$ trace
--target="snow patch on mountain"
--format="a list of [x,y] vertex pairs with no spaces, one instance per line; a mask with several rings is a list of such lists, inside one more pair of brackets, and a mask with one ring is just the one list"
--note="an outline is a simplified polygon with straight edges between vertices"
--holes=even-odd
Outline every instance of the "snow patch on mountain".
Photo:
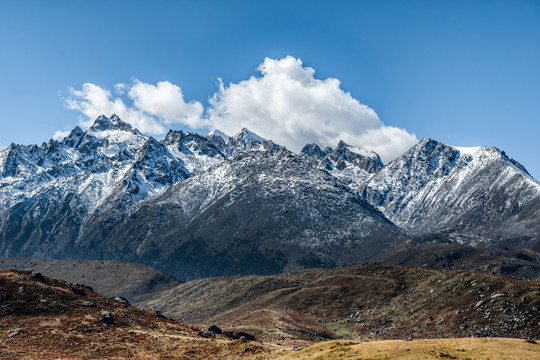
[[483,148],[481,147],[465,147],[451,146],[454,148],[460,152],[460,153],[473,156],[475,154]]
[[364,184],[360,184],[357,189],[373,205],[399,226],[412,234],[443,234],[457,242],[475,243],[492,241],[519,233],[525,236],[533,236],[540,223],[537,216],[520,217],[518,213],[520,208],[529,208],[532,213],[540,216],[539,199],[540,184],[533,179],[520,164],[509,158],[503,152],[496,148],[483,147],[461,151],[457,148],[443,144],[431,139],[424,139],[410,150],[367,179]]
[[207,134],[207,137],[212,136],[217,136],[221,137],[224,141],[227,141],[228,140],[230,136],[226,134],[219,130],[215,129],[211,131]]

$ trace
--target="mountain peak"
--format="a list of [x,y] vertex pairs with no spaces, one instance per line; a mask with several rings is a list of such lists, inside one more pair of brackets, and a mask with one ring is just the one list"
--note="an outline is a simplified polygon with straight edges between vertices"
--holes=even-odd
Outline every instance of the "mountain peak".
[[91,130],[98,131],[111,130],[114,125],[110,118],[109,118],[102,114],[95,120],[93,124],[90,128]]
[[301,151],[301,154],[311,155],[315,155],[318,159],[321,159],[326,155],[316,143],[312,143],[310,144],[306,144]]
[[221,131],[217,129],[214,129],[208,133],[207,136],[208,137],[217,136],[221,137],[224,141],[227,141],[228,140],[230,136]]
[[129,124],[121,120],[119,116],[115,114],[112,114],[110,118],[110,119],[113,124],[113,129],[123,130],[128,131],[132,130],[132,126]]
[[341,148],[347,148],[352,147],[346,143],[342,140],[339,140],[339,142],[336,149]]
[[89,129],[95,131],[118,130],[131,131],[132,129],[131,125],[121,120],[118,115],[112,114],[110,118],[102,114],[95,120],[93,124]]
[[246,142],[251,139],[253,142],[258,142],[263,143],[267,140],[251,131],[244,127],[244,128],[234,136],[234,139],[238,141],[239,140]]

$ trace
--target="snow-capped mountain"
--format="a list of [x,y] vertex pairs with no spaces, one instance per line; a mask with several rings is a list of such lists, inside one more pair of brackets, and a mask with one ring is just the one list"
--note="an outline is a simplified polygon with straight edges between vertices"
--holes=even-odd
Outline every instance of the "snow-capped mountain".
[[380,210],[397,225],[412,235],[418,235],[425,238],[436,237],[469,244],[488,243],[516,238],[520,241],[537,236],[540,228],[540,186],[519,163],[511,159],[503,152],[493,147],[463,148],[449,146],[431,139],[424,139],[407,152],[361,183],[358,187],[366,200]]
[[320,168],[328,171],[355,190],[355,184],[363,183],[368,178],[370,174],[382,169],[384,165],[381,160],[378,154],[373,151],[357,148],[340,141],[335,149],[327,147],[323,150],[316,144],[308,144],[302,149],[301,153],[309,159],[315,165]]
[[[184,279],[206,276],[246,273],[273,273],[293,270],[311,266],[333,266],[366,262],[393,245],[407,238],[380,213],[331,175],[314,167],[303,158],[283,148],[275,152],[251,151],[189,179],[174,185],[161,195],[140,202],[128,217],[123,217],[105,239],[105,243],[130,256],[129,260],[148,263]],[[90,237],[87,244],[89,251],[96,250]],[[130,234],[130,242],[122,240],[122,234]]]
[[[245,129],[226,139],[216,133],[207,136],[171,130],[161,142],[144,135],[116,117],[100,116],[86,132],[76,127],[65,139],[38,146],[12,145],[1,153],[0,224],[0,253],[5,256],[100,258],[138,261],[157,266],[183,278],[191,277],[188,264],[199,263],[198,275],[218,275],[215,269],[202,260],[209,259],[230,273],[271,272],[316,265],[350,263],[368,260],[380,246],[374,240],[385,246],[405,237],[385,217],[329,173],[312,166],[306,159]],[[361,249],[359,244],[374,243]]]
[[61,141],[52,140],[39,146],[12,144],[0,153],[0,256],[9,257],[19,256],[129,260],[151,265],[184,279],[212,275],[277,272],[312,266],[333,266],[375,261],[399,244],[422,243],[428,240],[483,246],[495,243],[513,248],[531,247],[533,239],[540,236],[540,186],[523,167],[496,148],[455,148],[427,138],[385,167],[377,154],[340,142],[335,149],[306,144],[300,155],[244,129],[232,137],[216,130],[207,135],[171,130],[161,142],[140,132],[114,116],[100,116],[86,132],[77,127]]

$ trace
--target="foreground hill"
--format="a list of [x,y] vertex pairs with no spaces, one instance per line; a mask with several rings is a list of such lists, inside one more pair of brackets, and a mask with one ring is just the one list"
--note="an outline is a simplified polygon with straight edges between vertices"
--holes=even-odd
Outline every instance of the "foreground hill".
[[154,299],[144,302],[145,307],[159,310],[183,321],[203,326],[215,324],[230,327],[237,326],[250,331],[266,341],[288,343],[301,339],[308,342],[339,338],[356,340],[438,338],[451,337],[537,337],[540,333],[540,282],[466,271],[439,271],[422,268],[412,268],[381,266],[357,266],[339,269],[312,269],[290,274],[267,276],[251,276],[202,279],[188,282],[161,293]]
[[201,336],[199,329],[137,309],[94,292],[91,288],[45,277],[37,273],[13,270],[0,272],[1,299],[0,304],[0,358],[23,360],[82,359],[107,359],[112,360],[135,359],[268,359],[435,359],[531,359],[540,357],[540,346],[531,340],[491,338],[487,339],[459,338],[432,340],[354,342],[350,341],[328,341],[301,348],[290,340],[278,340],[278,344],[263,344],[259,341],[232,340],[223,334],[216,334],[214,339]]
[[5,271],[0,273],[1,298],[0,303],[0,358],[5,359],[164,359],[203,359],[222,358],[228,356],[232,358],[257,358],[256,354],[268,352],[268,348],[256,343],[229,339],[223,336],[211,340],[198,336],[199,329],[139,310],[101,295],[88,288],[22,271]]
[[26,258],[1,258],[0,263],[0,270],[16,269],[21,270],[30,269],[50,277],[64,280],[73,283],[79,283],[87,285],[103,295],[111,297],[120,296],[126,298],[134,305],[141,301],[152,297],[154,293],[175,287],[181,283],[168,275],[149,267],[140,264],[123,262],[83,260],[61,260]]

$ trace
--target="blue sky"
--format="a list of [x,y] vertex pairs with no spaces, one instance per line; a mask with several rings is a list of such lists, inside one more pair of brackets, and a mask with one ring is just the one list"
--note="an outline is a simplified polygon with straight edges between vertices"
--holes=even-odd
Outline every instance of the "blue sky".
[[[403,129],[403,147],[410,142],[407,133],[417,138],[430,137],[452,145],[469,146],[486,145],[499,147],[526,166],[536,179],[540,179],[540,1],[185,1],[0,1],[0,143],[39,143],[49,140],[57,130],[67,130],[84,121],[84,113],[67,108],[66,101],[88,83],[110,92],[112,100],[121,97],[127,107],[133,106],[133,98],[115,92],[115,84],[126,84],[130,90],[137,84],[157,85],[160,80],[180,88],[186,104],[201,103],[206,118],[213,116],[212,125],[223,123],[230,132],[238,119],[222,119],[216,111],[209,116],[209,99],[220,90],[218,78],[222,79],[225,89],[215,109],[226,111],[241,104],[231,103],[232,96],[265,86],[260,78],[272,78],[256,69],[268,58],[278,61],[289,56],[298,61],[286,71],[313,68],[316,81],[331,78],[340,79],[338,99],[345,101],[347,92],[356,100],[374,110],[381,129]],[[284,142],[315,137],[323,141],[354,134],[348,119],[336,119],[330,136],[285,124],[304,135],[289,134]],[[370,115],[352,103],[348,115],[366,116],[359,126],[368,126]],[[325,94],[333,94],[330,83],[316,82]],[[180,121],[167,123],[172,128],[195,129]],[[360,131],[348,141],[369,141]],[[328,126],[328,120],[323,119],[312,126]],[[250,107],[241,109],[238,116],[249,113]],[[251,97],[247,104],[256,104],[260,99]],[[207,131],[202,121],[200,131]],[[257,78],[249,83],[250,75]]]

